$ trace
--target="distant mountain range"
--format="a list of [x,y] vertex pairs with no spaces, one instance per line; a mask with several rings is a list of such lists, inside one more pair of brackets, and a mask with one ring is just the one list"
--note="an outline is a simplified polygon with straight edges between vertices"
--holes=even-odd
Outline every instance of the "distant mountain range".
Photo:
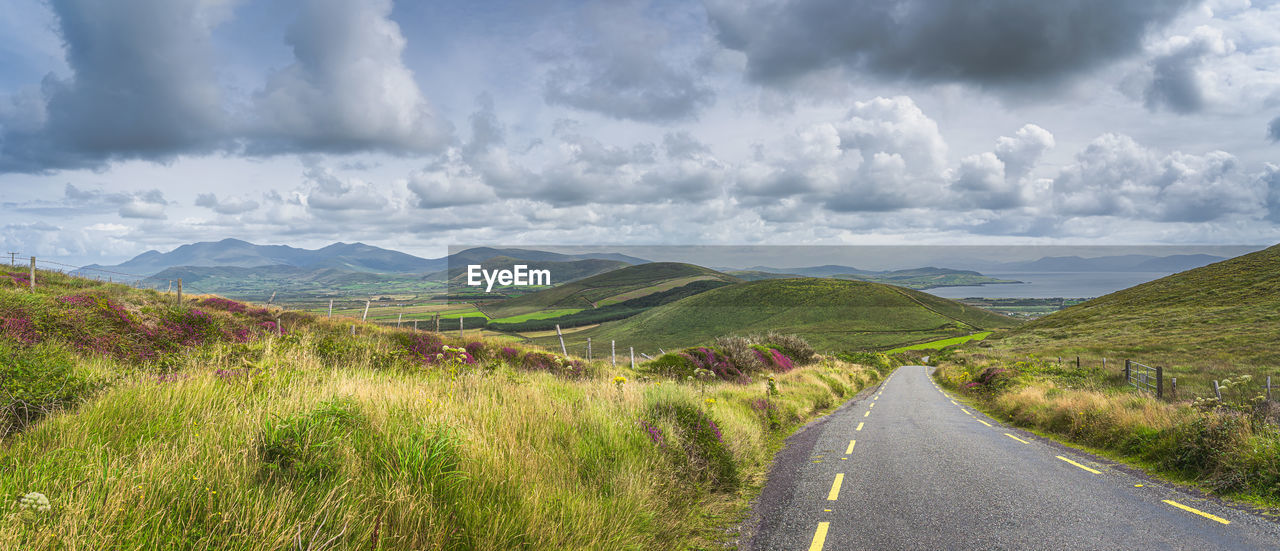
[[1226,260],[1226,258],[1205,254],[1173,255],[1161,257],[1135,254],[1126,255],[1084,258],[1078,256],[1046,257],[1033,261],[1004,263],[991,266],[987,271],[992,272],[1158,272],[1169,273],[1185,271]]
[[581,260],[610,260],[630,265],[649,262],[643,259],[614,253],[572,255],[542,251],[521,249],[472,248],[442,258],[428,259],[360,243],[337,243],[315,250],[279,245],[259,245],[236,239],[226,239],[216,242],[205,242],[183,245],[169,252],[148,251],[115,266],[89,265],[80,269],[88,273],[95,268],[143,276],[152,276],[173,268],[237,268],[292,267],[311,272],[328,269],[350,272],[396,274],[423,274],[443,271],[453,267],[482,263],[494,257],[507,257],[522,261],[553,262],[571,262]]

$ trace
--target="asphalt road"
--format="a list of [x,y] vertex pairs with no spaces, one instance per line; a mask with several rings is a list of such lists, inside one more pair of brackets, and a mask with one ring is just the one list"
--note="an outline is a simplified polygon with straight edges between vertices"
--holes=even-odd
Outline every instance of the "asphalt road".
[[1111,462],[1049,442],[1001,424],[957,402],[932,383],[929,367],[910,366],[900,368],[878,388],[866,393],[791,438],[778,457],[755,509],[754,534],[744,547],[751,550],[962,549],[1280,549],[1280,525],[1146,477]]

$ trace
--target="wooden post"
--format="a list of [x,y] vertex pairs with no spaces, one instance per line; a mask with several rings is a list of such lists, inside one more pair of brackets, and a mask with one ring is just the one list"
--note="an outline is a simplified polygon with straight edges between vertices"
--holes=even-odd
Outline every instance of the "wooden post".
[[435,332],[438,333],[440,332],[440,317],[438,312],[433,315],[433,316],[435,327]]
[[178,277],[177,282],[177,293],[176,298],[177,304],[180,308],[182,304],[183,284],[182,279]]
[[464,337],[464,319],[465,319],[463,315],[459,315],[458,319],[459,321],[459,337],[462,338]]
[[418,320],[414,320],[414,326],[413,324],[414,330],[416,333],[418,330]]
[[611,366],[616,368],[616,341],[611,340]]
[[330,299],[328,309],[328,318],[332,318],[333,305],[334,301],[333,299]]
[[283,336],[284,333],[283,330],[280,317],[277,316],[276,319],[277,331],[279,335]]
[[1077,369],[1080,369],[1081,365],[1081,361],[1080,356],[1077,356],[1076,359],[1076,365]]
[[1107,360],[1104,356],[1104,358],[1102,358],[1102,363],[1103,371],[1105,371],[1107,367]]
[[555,324],[556,331],[562,350],[562,355],[567,356],[567,350],[562,334],[559,324]]
[[1161,366],[1156,366],[1157,388],[1157,398],[1163,398],[1164,394],[1163,367]]
[[268,305],[272,304],[276,295],[276,291],[273,291],[267,302]]
[[353,337],[356,333],[355,326],[354,324],[351,324],[350,329],[351,335],[353,335]]
[[401,313],[398,315],[397,324],[397,328],[400,328],[402,321],[403,313]]
[[172,292],[173,285],[173,281],[169,279],[169,284],[166,290],[165,294]]
[[1272,397],[1271,388],[1271,376],[1267,376],[1266,396],[1266,400],[1271,401]]
[[1177,381],[1176,377],[1171,377],[1171,398],[1176,400],[1177,396]]
[[630,354],[631,366],[634,371],[635,368],[635,358],[634,347],[630,347]]
[[1213,384],[1216,398],[1220,403],[1222,399],[1221,394],[1219,383],[1217,380],[1213,380]]
[[592,356],[592,348],[591,339],[589,336],[587,339],[587,360],[591,362]]
[[371,301],[366,300],[366,306],[363,313],[362,318],[362,322],[366,321]]
[[1130,382],[1131,370],[1131,360],[1127,359],[1125,361],[1124,373],[1126,385]]
[[32,291],[34,291],[36,284],[36,257],[31,255],[30,260],[29,286]]

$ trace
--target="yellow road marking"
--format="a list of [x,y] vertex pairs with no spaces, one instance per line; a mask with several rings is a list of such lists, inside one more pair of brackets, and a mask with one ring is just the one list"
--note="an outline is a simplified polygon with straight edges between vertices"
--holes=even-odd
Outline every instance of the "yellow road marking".
[[875,404],[874,402],[869,405],[869,408],[873,408]]
[[963,408],[961,408],[962,412],[966,413],[964,414],[972,415],[972,414]]
[[951,400],[950,403],[952,403],[954,405],[959,405],[953,400]]
[[1192,513],[1196,514],[1223,524],[1230,524],[1231,521],[1222,518],[1193,508],[1171,500],[1163,500],[1163,502]]
[[868,411],[864,413],[864,418],[869,416],[870,412],[870,410],[868,410]]
[[873,401],[874,401],[878,400],[879,396],[880,395],[876,395],[873,399]]
[[1029,444],[1030,442],[1022,439],[1016,436],[1009,433],[1005,433],[1005,435],[1011,438],[1024,444]]
[[985,425],[989,427],[992,427],[992,425],[981,419],[976,419],[980,422]]
[[820,522],[817,527],[814,537],[808,551],[822,551],[829,526],[829,522]]
[[856,431],[861,431],[864,425],[864,423],[860,422],[856,428]]
[[1091,468],[1074,461],[1065,457],[1061,456],[1055,456],[1059,459],[1072,465],[1076,466],[1081,469],[1085,470],[1094,474],[1101,474],[1100,471]]
[[834,480],[828,495],[828,501],[833,501],[837,500],[839,492],[841,488],[844,476],[844,473],[838,473]]
[[845,454],[846,455],[851,454],[855,446],[856,442],[856,440],[851,440],[846,449]]

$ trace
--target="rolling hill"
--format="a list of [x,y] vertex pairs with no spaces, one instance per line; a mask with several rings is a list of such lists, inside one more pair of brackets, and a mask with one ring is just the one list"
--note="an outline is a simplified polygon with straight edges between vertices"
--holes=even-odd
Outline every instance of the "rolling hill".
[[[572,334],[574,341],[590,337],[601,344],[614,339],[621,346],[634,346],[646,352],[660,348],[671,349],[707,342],[719,336],[776,330],[801,335],[820,350],[837,351],[883,348],[965,334],[981,329],[1007,328],[1018,324],[1013,319],[945,299],[903,288],[868,282],[811,278],[754,280],[719,288],[655,308],[629,319],[608,323]],[[552,345],[555,336],[533,339],[537,343]]]
[[251,268],[263,266],[289,266],[314,270],[328,268],[360,272],[393,273],[420,273],[445,269],[448,264],[446,259],[426,259],[361,243],[335,243],[319,249],[312,250],[280,245],[258,245],[235,239],[225,239],[217,242],[202,242],[180,246],[169,252],[147,251],[123,263],[113,266],[88,265],[86,269],[103,268],[127,273],[150,276],[174,267],[230,267]]
[[563,261],[553,261],[531,260],[506,256],[495,256],[481,261],[471,262],[465,264],[453,263],[448,270],[431,274],[426,277],[440,282],[447,280],[451,289],[466,286],[467,267],[472,264],[479,265],[486,270],[503,269],[510,268],[516,264],[524,264],[531,270],[549,270],[552,276],[552,283],[557,285],[612,271],[629,266],[631,264],[618,260],[590,259]]
[[1020,353],[1072,356],[1129,358],[1151,365],[1162,365],[1187,374],[1214,371],[1244,371],[1263,366],[1274,372],[1280,340],[1280,244],[1267,249],[1170,276],[1084,302],[1031,322],[999,339],[999,347]]
[[492,318],[502,318],[521,315],[541,310],[561,308],[593,308],[640,297],[653,293],[667,290],[700,280],[714,280],[737,282],[736,278],[710,269],[689,264],[665,262],[655,262],[626,267],[533,293],[486,305],[483,310]]

